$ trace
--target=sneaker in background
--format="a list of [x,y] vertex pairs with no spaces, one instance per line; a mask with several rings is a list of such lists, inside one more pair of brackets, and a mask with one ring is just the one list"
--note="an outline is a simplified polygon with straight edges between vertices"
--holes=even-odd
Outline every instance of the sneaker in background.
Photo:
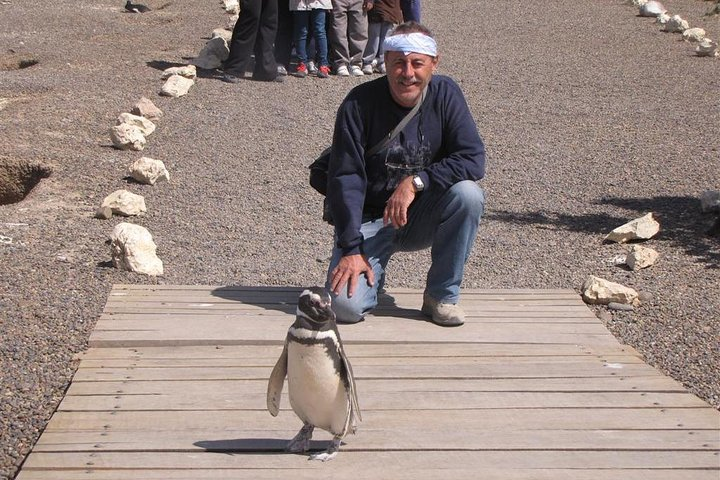
[[373,73],[373,65],[371,64],[367,64],[363,66],[362,71],[364,75],[372,75]]
[[313,60],[309,60],[307,64],[307,70],[309,74],[314,75],[318,73],[318,69]]
[[375,72],[381,74],[381,75],[385,75],[386,73],[386,68],[385,63],[381,63],[381,64],[375,66],[374,69]]
[[350,73],[347,66],[343,65],[338,67],[337,66],[336,73],[337,76],[346,77],[350,76]]
[[283,76],[287,76],[288,74],[286,67],[282,65],[278,65],[277,67],[277,71],[278,75]]
[[355,65],[352,65],[350,68],[350,75],[358,77],[360,76],[364,76],[364,74],[362,70],[359,66]]
[[308,73],[308,69],[304,63],[299,63],[296,68],[296,71],[292,74],[297,77],[302,78],[306,77]]
[[328,78],[329,76],[330,71],[330,67],[325,65],[321,66],[320,66],[317,72],[317,77],[320,78]]

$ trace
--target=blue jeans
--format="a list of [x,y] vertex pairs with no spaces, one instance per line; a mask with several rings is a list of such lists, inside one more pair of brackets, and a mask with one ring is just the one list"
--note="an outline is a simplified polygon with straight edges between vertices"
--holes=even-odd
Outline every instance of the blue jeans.
[[327,37],[325,27],[325,19],[326,11],[321,9],[313,9],[311,10],[303,10],[293,11],[294,25],[294,36],[296,51],[300,62],[307,63],[308,59],[307,50],[308,26],[312,21],[313,37],[314,37],[320,66],[324,65],[329,66]]
[[[446,191],[431,188],[419,194],[413,202],[408,212],[408,223],[402,229],[396,229],[391,225],[384,226],[382,218],[366,218],[361,227],[363,238],[363,251],[375,274],[375,285],[369,286],[363,274],[353,297],[348,297],[346,285],[341,294],[333,297],[333,308],[339,322],[354,323],[363,319],[364,315],[377,306],[378,293],[385,281],[385,270],[391,256],[398,251],[414,251],[431,247],[431,266],[427,275],[425,292],[439,302],[454,304],[458,302],[465,264],[473,246],[485,204],[484,192],[474,181],[461,181]],[[330,288],[329,275],[342,258],[342,250],[338,248],[336,237],[328,273],[326,288]]]
[[401,8],[404,20],[405,21],[411,21],[420,22],[421,10],[420,0],[400,0]]

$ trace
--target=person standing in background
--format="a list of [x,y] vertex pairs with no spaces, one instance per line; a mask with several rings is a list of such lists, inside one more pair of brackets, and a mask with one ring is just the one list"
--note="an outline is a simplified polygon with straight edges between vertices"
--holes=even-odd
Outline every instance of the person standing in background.
[[345,77],[350,76],[363,76],[362,67],[362,57],[366,45],[368,25],[366,13],[367,0],[332,0],[333,8],[331,39],[331,49],[336,75]]
[[403,19],[405,22],[410,21],[421,22],[421,4],[420,0],[400,0]]
[[307,50],[309,26],[312,25],[312,33],[318,58],[319,66],[315,73],[320,79],[329,77],[328,47],[325,27],[326,11],[333,8],[331,0],[290,0],[289,7],[293,14],[294,26],[294,38],[296,51],[298,58],[298,63],[293,75],[299,77],[307,77],[309,61]]
[[403,22],[402,12],[400,6],[400,0],[375,0],[373,2],[368,1],[367,11],[368,21],[368,39],[363,56],[363,66],[362,70],[365,75],[371,75],[375,72],[382,74],[386,73],[384,59],[383,42],[389,31],[395,26]]
[[273,49],[278,25],[278,0],[241,0],[239,17],[234,27],[230,46],[229,57],[223,62],[222,69],[224,74],[222,80],[228,83],[238,83],[243,77],[252,60],[252,54],[256,55],[252,79],[262,81],[282,81],[283,77],[278,75],[278,71]]

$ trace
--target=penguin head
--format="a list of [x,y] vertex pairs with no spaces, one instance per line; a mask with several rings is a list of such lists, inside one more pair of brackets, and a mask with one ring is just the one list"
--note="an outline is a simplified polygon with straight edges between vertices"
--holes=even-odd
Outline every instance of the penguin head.
[[302,316],[317,325],[323,325],[335,317],[331,307],[332,300],[329,294],[324,288],[318,287],[311,287],[304,290],[300,295],[298,303],[297,314]]

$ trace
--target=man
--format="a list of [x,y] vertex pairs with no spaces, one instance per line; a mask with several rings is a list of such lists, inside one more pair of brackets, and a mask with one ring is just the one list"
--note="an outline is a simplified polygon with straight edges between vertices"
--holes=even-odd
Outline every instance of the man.
[[278,0],[241,0],[239,17],[234,27],[229,49],[229,56],[223,63],[222,69],[224,74],[222,80],[228,83],[239,83],[243,77],[252,59],[254,53],[255,61],[252,79],[262,81],[282,81],[274,56],[273,48],[278,26]]
[[[449,77],[433,76],[439,61],[436,44],[429,29],[415,22],[407,22],[398,26],[384,42],[387,76],[357,86],[348,95],[338,110],[329,165],[327,199],[335,230],[335,242],[326,286],[337,297],[332,301],[339,322],[357,322],[377,305],[378,291],[384,283],[385,269],[390,258],[396,251],[411,251],[431,247],[432,264],[427,276],[422,312],[441,326],[456,326],[464,323],[464,314],[457,304],[465,264],[474,242],[485,202],[483,191],[475,182],[484,176],[485,164],[484,146],[460,88]],[[422,102],[420,110],[387,147],[366,159],[365,152],[381,141],[418,102]]]

